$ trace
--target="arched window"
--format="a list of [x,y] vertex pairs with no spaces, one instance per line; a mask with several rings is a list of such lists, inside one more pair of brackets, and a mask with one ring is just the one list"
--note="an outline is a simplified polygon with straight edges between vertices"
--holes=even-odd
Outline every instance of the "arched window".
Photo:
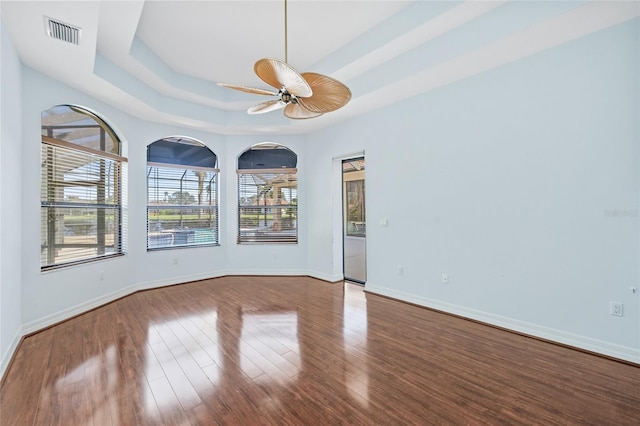
[[147,149],[147,250],[214,245],[219,244],[218,219],[218,180],[217,157],[212,151],[199,141],[184,137],[167,137],[150,144]]
[[298,243],[297,213],[298,204],[297,181],[297,157],[295,153],[284,146],[273,143],[264,143],[253,146],[241,154],[238,158],[238,221],[239,225],[238,234],[238,243]]
[[121,142],[110,127],[94,113],[81,107],[69,105],[58,105],[41,113],[42,144],[41,149],[41,270],[49,269],[123,254],[125,250],[123,236],[125,232],[123,228],[123,184],[127,159],[121,156]]

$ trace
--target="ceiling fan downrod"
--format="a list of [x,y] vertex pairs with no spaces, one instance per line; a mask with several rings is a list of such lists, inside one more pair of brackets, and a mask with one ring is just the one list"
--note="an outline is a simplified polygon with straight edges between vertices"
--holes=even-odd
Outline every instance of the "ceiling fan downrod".
[[288,37],[287,26],[288,28],[287,21],[287,0],[284,0],[284,35],[285,53],[284,58],[285,56],[285,62],[288,63]]

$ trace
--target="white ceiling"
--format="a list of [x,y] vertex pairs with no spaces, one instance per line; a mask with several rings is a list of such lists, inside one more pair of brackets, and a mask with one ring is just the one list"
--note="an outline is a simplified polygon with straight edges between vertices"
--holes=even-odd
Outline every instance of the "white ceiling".
[[[0,15],[24,64],[139,118],[224,134],[289,133],[312,131],[463,79],[639,16],[640,3],[635,1],[607,2],[571,1],[564,2],[482,1],[389,1],[369,0],[333,1],[288,0],[288,62],[301,72],[312,71],[327,74],[347,84],[353,92],[352,101],[340,110],[309,120],[286,120],[279,111],[251,117],[244,112],[249,106],[269,99],[218,87],[215,83],[221,82],[268,88],[253,74],[253,63],[264,56],[284,59],[284,1],[146,1],[0,1]],[[45,32],[44,15],[81,28],[80,44],[76,46],[49,38]]]
[[[215,82],[236,82],[248,85],[257,81],[252,70],[256,60],[263,57],[274,57],[284,59],[284,1],[180,1],[161,1],[145,2],[137,29],[137,36],[169,66],[176,72]],[[288,50],[289,63],[297,69],[305,70],[342,46],[408,5],[408,1],[376,1],[372,2],[326,1],[290,1],[287,8]]]

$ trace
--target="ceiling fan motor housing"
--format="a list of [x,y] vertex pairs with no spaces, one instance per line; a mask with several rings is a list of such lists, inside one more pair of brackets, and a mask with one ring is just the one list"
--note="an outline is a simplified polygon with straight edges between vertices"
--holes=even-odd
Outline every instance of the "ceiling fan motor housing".
[[280,92],[280,97],[282,102],[289,103],[295,101],[295,96],[291,95],[287,90],[283,88]]

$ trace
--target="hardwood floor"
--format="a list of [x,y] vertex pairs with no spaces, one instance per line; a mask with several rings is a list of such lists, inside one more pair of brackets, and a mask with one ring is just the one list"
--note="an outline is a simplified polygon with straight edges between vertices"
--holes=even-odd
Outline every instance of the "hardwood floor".
[[137,293],[24,339],[0,389],[0,425],[59,425],[309,425],[544,424],[638,425],[640,420],[640,368],[551,344],[362,292],[362,287],[350,284],[331,284],[305,277],[226,277]]

